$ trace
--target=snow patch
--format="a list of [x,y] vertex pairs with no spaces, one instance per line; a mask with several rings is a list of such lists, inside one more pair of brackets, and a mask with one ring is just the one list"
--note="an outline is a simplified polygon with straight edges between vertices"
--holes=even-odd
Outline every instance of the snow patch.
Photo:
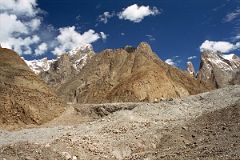
[[87,44],[85,45],[80,47],[76,47],[72,49],[72,50],[67,53],[72,56],[79,52],[81,52],[85,53],[91,51],[93,51],[93,48],[91,44]]
[[231,61],[233,59],[234,55],[235,54],[223,54],[222,57],[227,60]]
[[21,57],[29,67],[35,74],[38,74],[43,71],[48,71],[50,69],[50,65],[55,61],[56,61],[56,59],[48,60],[46,57],[42,59],[34,60],[27,60],[23,58],[25,57]]

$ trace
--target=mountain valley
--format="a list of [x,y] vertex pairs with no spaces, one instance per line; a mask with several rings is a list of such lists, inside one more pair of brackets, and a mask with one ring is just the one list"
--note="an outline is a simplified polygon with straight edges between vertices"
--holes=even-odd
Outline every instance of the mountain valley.
[[232,55],[227,56],[219,53],[203,53],[199,72],[196,74],[192,63],[188,62],[188,69],[184,71],[173,66],[167,64],[158,57],[147,43],[142,42],[136,48],[129,46],[118,49],[108,49],[96,54],[90,45],[76,49],[52,60],[45,59],[29,61],[23,59],[14,52],[8,49],[0,48],[0,90],[1,105],[0,134],[0,159],[7,159],[64,159],[73,160],[84,159],[114,159],[118,160],[129,159],[193,159],[197,157],[204,159],[238,159],[240,155],[239,144],[240,103],[239,68],[239,57]]

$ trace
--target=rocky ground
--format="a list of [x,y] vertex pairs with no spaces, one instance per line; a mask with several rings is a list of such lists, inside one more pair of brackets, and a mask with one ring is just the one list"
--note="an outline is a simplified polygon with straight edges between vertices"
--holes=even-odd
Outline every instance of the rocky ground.
[[26,159],[30,160],[35,159],[104,159],[115,159],[119,160],[126,159],[140,159],[144,160],[167,159],[240,159],[240,86],[235,85],[205,93],[180,99],[172,99],[161,101],[158,103],[123,103],[90,105],[71,105],[61,116],[46,124],[33,128],[12,131],[0,130],[0,159]]

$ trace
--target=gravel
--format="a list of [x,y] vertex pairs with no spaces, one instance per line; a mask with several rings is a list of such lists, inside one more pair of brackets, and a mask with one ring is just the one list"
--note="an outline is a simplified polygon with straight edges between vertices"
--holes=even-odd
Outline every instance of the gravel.
[[[1,147],[0,158],[16,158],[5,148],[12,146],[16,151],[21,151],[21,144],[28,145],[31,149],[36,145],[42,150],[42,155],[46,154],[44,148],[50,148],[48,152],[52,151],[49,158],[53,159],[60,155],[64,158],[62,153],[71,159],[141,159],[174,159],[176,155],[181,155],[183,159],[191,155],[193,160],[204,151],[200,149],[192,151],[190,147],[194,148],[195,142],[191,134],[196,132],[193,130],[198,130],[200,138],[202,135],[197,124],[210,124],[210,122],[204,120],[204,116],[209,117],[214,117],[215,112],[224,110],[223,114],[230,114],[229,107],[234,106],[236,112],[239,112],[240,94],[240,86],[236,85],[204,93],[179,99],[169,100],[165,100],[158,103],[137,103],[133,105],[132,103],[89,105],[78,105],[72,106],[76,109],[62,117],[58,124],[56,119],[53,124],[40,126],[39,128],[25,129],[18,131],[0,131],[0,145]],[[240,118],[236,116],[237,117],[231,125],[235,126],[233,138],[225,137],[225,139],[231,139],[231,141],[239,141],[240,135],[237,127]],[[83,118],[88,120],[80,123],[67,123],[69,125],[61,125],[65,117],[70,122],[69,117],[73,119]],[[240,151],[236,149],[232,151],[227,145],[223,153],[226,157],[226,153],[236,153],[230,155],[233,159],[240,155]],[[28,152],[29,148],[23,152],[22,157],[29,156],[36,159],[37,155]],[[201,143],[201,147],[206,147],[212,143],[217,143],[210,137],[206,138],[211,142],[205,143]],[[217,152],[213,150],[213,154],[208,154],[218,159],[222,157],[216,157]],[[227,119],[223,123],[229,124],[231,119]],[[213,120],[213,126],[217,126],[217,121]],[[82,114],[84,107],[87,111]],[[217,135],[224,134],[216,132]],[[192,154],[196,152],[200,154]],[[40,158],[44,159],[44,155]],[[217,130],[215,127],[213,131]],[[193,152],[186,152],[188,150]]]

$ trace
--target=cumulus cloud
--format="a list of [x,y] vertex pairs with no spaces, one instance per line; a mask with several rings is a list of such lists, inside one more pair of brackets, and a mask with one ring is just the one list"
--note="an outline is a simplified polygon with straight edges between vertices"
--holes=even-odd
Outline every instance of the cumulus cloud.
[[37,6],[36,0],[0,0],[0,8],[1,12],[6,12],[17,15],[23,16],[31,16],[31,17],[36,15],[40,9],[36,8]]
[[200,47],[201,52],[206,51],[219,52],[223,53],[227,53],[234,50],[238,49],[240,47],[240,43],[233,44],[229,42],[223,41],[212,41],[206,40],[205,43],[204,41]]
[[2,47],[8,48],[14,50],[20,54],[32,54],[32,52],[31,45],[35,44],[36,47],[39,42],[40,42],[40,37],[36,35],[35,35],[34,31],[38,30],[41,24],[41,21],[37,15],[40,10],[37,6],[36,0],[0,0],[0,22],[1,26],[0,33],[0,42],[2,45]]
[[17,16],[12,14],[10,15],[6,13],[2,13],[1,15],[0,13],[0,22],[1,26],[0,33],[0,42],[9,40],[7,39],[13,36],[11,35],[14,33],[21,33],[26,34],[28,33],[28,29],[26,25],[24,23],[17,19]]
[[106,24],[110,18],[114,17],[115,16],[115,12],[109,13],[111,12],[105,12],[101,15],[99,15],[98,20],[98,21],[102,22]]
[[191,56],[186,59],[190,60],[195,59],[198,57],[194,56]]
[[166,59],[165,61],[167,64],[175,66],[176,64],[173,59]]
[[100,35],[103,40],[106,40],[107,36],[104,32],[100,32]]
[[[16,51],[19,55],[26,54],[32,54],[39,55],[43,54],[49,50],[53,50],[53,54],[60,54],[64,52],[84,44],[92,43],[101,38],[105,40],[107,36],[104,32],[97,33],[91,29],[81,34],[76,31],[74,26],[72,27],[67,27],[56,29],[50,24],[43,24],[43,19],[42,15],[43,11],[38,7],[37,0],[0,0],[0,22],[1,26],[0,33],[0,43],[2,47],[12,49]],[[58,31],[60,32],[55,40]]]
[[80,47],[87,44],[90,44],[101,38],[102,35],[106,35],[103,32],[101,33],[100,34],[91,29],[83,33],[84,34],[79,33],[75,30],[75,26],[71,26],[73,27],[67,27],[61,28],[59,29],[60,33],[57,37],[56,39],[57,39],[59,45],[52,51],[55,55],[60,55],[76,47]]
[[118,17],[121,19],[127,20],[137,23],[141,22],[146,16],[152,16],[150,15],[154,16],[161,13],[159,11],[156,7],[151,8],[148,6],[138,6],[137,4],[133,4],[133,5],[126,7],[128,8],[123,9],[123,11],[118,14]]
[[32,54],[32,52],[31,45],[36,44],[40,41],[40,38],[36,35],[33,36],[24,38],[18,37],[20,38],[9,38],[7,42],[5,42],[1,43],[2,47],[12,49],[18,53],[21,54]]
[[37,47],[39,48],[35,49],[35,54],[37,55],[41,55],[47,51],[48,49],[48,47],[46,43],[42,43]]
[[35,18],[30,21],[25,24],[32,30],[30,31],[34,31],[38,29],[39,29],[39,28],[41,24],[41,20],[37,18]]

